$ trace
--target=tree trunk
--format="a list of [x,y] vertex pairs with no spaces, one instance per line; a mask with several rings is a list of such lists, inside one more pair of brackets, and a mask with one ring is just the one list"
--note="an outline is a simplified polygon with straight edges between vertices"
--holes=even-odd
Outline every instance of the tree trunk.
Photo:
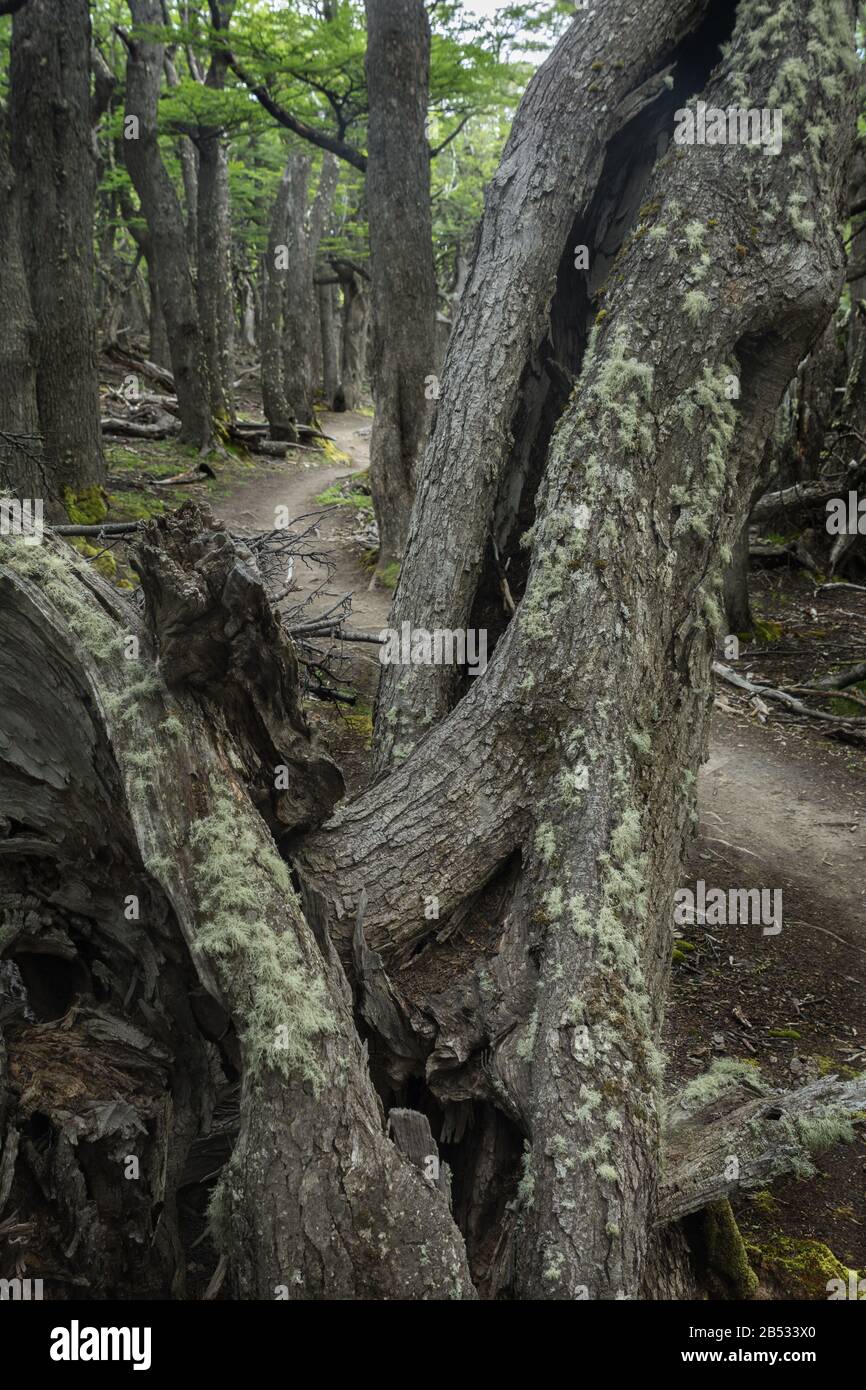
[[754,630],[749,597],[749,527],[748,520],[732,548],[732,559],[725,571],[724,577],[723,600],[727,631],[730,634],[749,634]]
[[[528,85],[499,167],[488,188],[472,268],[462,293],[438,396],[449,408],[437,410],[413,513],[409,547],[415,558],[408,574],[402,574],[392,615],[397,629],[404,620],[426,629],[470,626],[473,607],[482,588],[499,595],[499,575],[490,544],[491,516],[501,561],[525,576],[526,557],[518,538],[532,521],[532,500],[554,425],[569,397],[585,347],[590,300],[603,285],[624,230],[616,201],[622,190],[622,169],[635,167],[635,153],[619,167],[604,155],[621,130],[620,147],[628,147],[627,123],[644,109],[646,138],[655,131],[677,45],[707,14],[707,0],[677,0],[669,6],[648,5],[639,17],[616,6],[600,7],[578,17]],[[388,767],[394,747],[408,747],[452,706],[460,676],[452,667],[420,666],[383,668],[374,744],[377,771]],[[582,244],[590,251],[590,272],[577,269],[575,249]],[[693,89],[686,80],[673,92],[680,106]],[[613,191],[596,193],[602,173]],[[648,169],[654,154],[647,144],[643,161]]]
[[360,406],[366,371],[369,312],[369,299],[367,282],[358,269],[340,261],[335,267],[339,276],[343,299],[341,324],[340,380],[335,399],[335,409],[353,411]]
[[[50,495],[49,481],[43,473],[36,394],[36,369],[37,333],[21,251],[18,195],[9,158],[6,112],[0,109],[0,265],[4,266],[0,280],[0,320],[4,326],[0,341],[0,486],[4,494],[33,501]],[[54,503],[57,508],[59,499],[55,492]]]
[[105,481],[106,468],[101,446],[93,275],[93,222],[95,191],[95,164],[91,133],[90,57],[91,25],[87,0],[72,0],[62,7],[50,0],[33,0],[13,17],[10,71],[11,156],[17,182],[22,250],[36,330],[36,394],[48,483],[54,496],[79,492]]
[[337,322],[335,306],[335,286],[331,284],[319,284],[317,288],[321,339],[322,375],[323,396],[328,410],[333,410],[338,386],[338,371],[339,351]]
[[219,132],[205,132],[198,141],[199,161],[198,196],[198,235],[199,239],[197,283],[199,316],[210,387],[211,412],[215,420],[226,426],[233,416],[233,321],[231,255],[231,231],[227,149]]
[[264,414],[268,422],[272,439],[293,441],[297,438],[286,388],[283,340],[284,287],[286,244],[290,202],[292,195],[293,156],[289,156],[283,172],[271,214],[267,246],[262,264],[261,381]]
[[[703,100],[727,110],[746,80],[756,106],[772,106],[777,75],[791,55],[809,52],[808,93],[786,138],[800,147],[816,110],[827,120],[821,160],[801,162],[793,192],[802,215],[781,226],[777,212],[793,195],[786,161],[696,145],[641,167],[658,112],[668,133],[682,98],[675,90],[642,116],[640,94],[602,173],[596,153],[591,178],[605,189],[606,217],[576,237],[565,207],[557,258],[573,283],[573,245],[615,226],[602,265],[618,254],[598,325],[572,367],[578,383],[557,425],[532,511],[531,556],[525,590],[488,667],[443,720],[437,665],[386,668],[379,724],[391,725],[389,774],[302,843],[297,860],[307,894],[347,954],[353,916],[365,893],[365,940],[391,974],[391,990],[425,1042],[427,1084],[441,1104],[467,1098],[504,1109],[530,1145],[501,1279],[519,1297],[639,1297],[660,1198],[659,1035],[668,977],[673,899],[696,771],[705,750],[713,643],[721,622],[722,555],[744,526],[778,403],[799,362],[820,337],[841,287],[844,259],[839,229],[857,104],[850,7],[824,32],[822,15],[790,12],[782,33],[741,6],[727,56],[716,66],[718,31],[698,29],[689,58],[702,64]],[[622,56],[634,43],[642,59],[664,66],[687,12],[660,4],[579,21],[535,79],[520,112],[487,208],[477,256],[445,374],[444,402],[426,464],[395,612],[427,628],[463,628],[475,602],[463,577],[496,521],[496,479],[522,462],[491,429],[491,395],[519,381],[522,355],[483,335],[519,297],[518,345],[547,307],[546,279],[527,303],[524,257],[542,254],[530,230],[539,189],[547,200],[560,185],[551,174],[584,148],[558,104],[557,91],[589,112],[623,103],[618,67],[604,70],[602,98],[590,103],[580,93],[609,32]],[[498,952],[443,989],[441,952],[435,1001],[413,999],[409,962],[432,932],[422,904],[438,902],[437,932],[471,902],[493,926]],[[496,189],[514,195],[524,176],[528,204],[508,220],[522,228],[518,253],[503,266],[494,229],[503,210]],[[487,916],[493,888],[520,854],[520,871],[503,910]],[[776,228],[771,247],[738,254],[761,215]],[[438,537],[440,568],[427,564],[419,540],[428,518]],[[409,714],[421,685],[428,699],[415,723]],[[451,539],[460,557],[460,583],[448,560]],[[468,421],[483,408],[486,429],[478,435]],[[439,452],[445,438],[454,441],[453,461]],[[452,462],[460,483],[443,480]]]
[[[155,1257],[141,1233],[163,1202],[163,1230],[175,1234],[176,1195],[195,1134],[206,1129],[217,1065],[201,1034],[227,1041],[242,1072],[238,1139],[210,1212],[240,1296],[305,1298],[473,1296],[463,1246],[443,1194],[389,1138],[351,1012],[351,996],[337,957],[314,923],[306,922],[272,835],[297,831],[327,810],[341,790],[340,774],[316,747],[300,709],[296,657],[266,599],[254,558],[190,506],[175,520],[151,525],[135,558],[147,598],[145,622],[60,543],[29,549],[0,537],[1,634],[22,657],[0,670],[0,709],[5,733],[25,717],[44,733],[36,753],[10,737],[2,739],[3,947],[27,967],[34,951],[84,958],[46,1001],[43,1017],[54,1020],[77,995],[75,1010],[44,1037],[43,1087],[59,1072],[57,1094],[42,1096],[23,1070],[33,1038],[17,1027],[10,1042],[12,1093],[1,1075],[4,1164],[25,1187],[34,1168],[66,1249],[76,1216],[80,1230],[75,1266],[94,1288],[113,1290],[128,1271],[126,1248],[142,1250],[150,1288]],[[47,1168],[29,1138],[27,1100],[57,1136]],[[110,1214],[128,1193],[122,1246],[106,1254]],[[108,1169],[137,1155],[145,1184],[122,1183]],[[195,1022],[186,1011],[192,970],[214,1002],[199,997]],[[61,1090],[64,1064],[83,1078],[72,1101]],[[142,1027],[122,1023],[131,1002],[141,1000]],[[277,766],[288,772],[288,790],[275,791]],[[50,670],[52,678],[36,687],[28,672]],[[127,661],[130,636],[139,642],[139,656]]]
[[302,424],[312,421],[316,378],[314,367],[314,341],[319,331],[314,276],[316,256],[337,183],[339,168],[336,157],[324,156],[317,194],[308,212],[308,181],[310,170],[310,158],[293,154],[286,243],[288,251],[284,283],[282,352],[286,392],[292,415]]
[[[769,14],[742,4],[730,35],[697,5],[615,0],[602,17],[581,15],[527,93],[487,211],[469,287],[487,325],[523,294],[523,319],[511,344],[475,339],[502,354],[456,364],[474,330],[464,303],[449,354],[437,432],[458,441],[485,372],[495,408],[480,442],[466,432],[459,487],[438,475],[436,438],[428,452],[400,589],[424,598],[415,536],[436,483],[439,532],[484,573],[484,538],[532,523],[508,582],[512,599],[485,673],[429,687],[417,720],[398,670],[400,736],[372,787],[319,824],[340,794],[339,780],[302,719],[294,652],[266,598],[255,557],[193,508],[149,526],[135,555],[145,600],[145,620],[53,541],[31,551],[0,538],[0,636],[22,659],[0,667],[0,814],[16,941],[23,927],[68,951],[43,913],[56,896],[90,928],[88,962],[99,956],[102,882],[127,882],[134,866],[177,970],[179,995],[187,960],[220,1012],[209,1036],[234,1039],[242,1073],[237,1138],[211,1210],[237,1291],[244,1296],[610,1298],[689,1296],[699,1290],[684,1218],[732,1195],[723,1157],[738,1154],[742,1187],[760,1186],[809,1159],[797,1115],[862,1113],[865,1085],[828,1078],[786,1096],[735,1086],[699,1113],[664,1092],[659,1040],[668,983],[673,900],[707,732],[725,553],[746,525],[779,399],[824,327],[844,281],[845,171],[856,127],[859,71],[852,6]],[[552,280],[525,278],[535,195],[549,199],[576,151],[561,101],[589,121],[593,81],[611,117],[576,204],[597,236],[590,264],[609,271],[602,315],[573,279],[574,228],[561,207],[560,296],[547,305]],[[775,105],[780,79],[798,86],[786,140],[808,150],[821,120],[821,157],[791,162],[735,147],[669,145],[683,93],[663,82],[665,67],[686,59],[688,90],[725,111],[745,90],[758,107]],[[16,1101],[0,1171],[38,1165],[41,1154]],[[171,1058],[155,1058],[192,1092],[165,1107],[189,1143],[202,1091]],[[437,599],[440,629],[465,627],[480,597],[453,583],[448,604]],[[528,198],[518,240],[494,236],[507,186]],[[595,62],[608,33],[639,56],[630,79]],[[535,386],[523,353],[549,307],[551,337]],[[527,369],[523,416],[495,435],[495,415]],[[117,892],[104,911],[133,971],[141,943],[118,928]],[[94,1189],[53,1181],[68,1209]],[[140,638],[139,664],[117,659],[128,634]],[[539,383],[550,381],[560,408],[547,418]],[[482,950],[467,952],[459,928],[469,918]],[[440,1160],[454,1172],[452,1211]]]
[[[165,318],[181,421],[181,441],[207,449],[214,439],[207,366],[181,207],[158,146],[158,104],[164,52],[163,45],[133,34],[127,64],[125,123],[123,146],[126,164],[148,226],[151,245],[150,265]],[[160,26],[162,21],[160,0],[128,0],[134,26]]]
[[369,113],[366,194],[370,238],[373,316],[371,371],[375,414],[371,442],[370,480],[380,538],[380,569],[401,559],[406,539],[418,465],[429,422],[429,401],[424,382],[436,372],[435,324],[436,284],[432,245],[429,152],[426,133],[430,44],[430,30],[422,0],[366,0],[368,39],[366,61]]

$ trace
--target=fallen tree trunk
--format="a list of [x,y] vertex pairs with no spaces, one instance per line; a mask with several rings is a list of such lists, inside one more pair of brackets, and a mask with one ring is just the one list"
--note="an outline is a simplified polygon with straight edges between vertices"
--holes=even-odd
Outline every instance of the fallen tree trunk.
[[[146,596],[146,624],[63,546],[0,545],[3,636],[25,659],[0,675],[4,720],[24,715],[28,728],[52,730],[51,745],[4,741],[0,854],[7,954],[23,926],[30,936],[50,936],[48,899],[57,917],[73,910],[90,925],[99,980],[112,980],[110,1002],[121,1037],[138,1053],[154,1045],[123,1028],[124,1014],[138,998],[151,1031],[168,1012],[185,1053],[155,1052],[152,1108],[124,1109],[108,1124],[93,1116],[108,1137],[122,1123],[126,1152],[139,1152],[143,1171],[153,1171],[154,1113],[170,1115],[162,1177],[149,1200],[131,1183],[145,1226],[162,1200],[170,1227],[183,1165],[211,1094],[200,1031],[180,1012],[196,976],[238,1041],[242,1071],[240,1136],[212,1207],[213,1222],[241,1296],[356,1297],[471,1296],[463,1246],[444,1198],[391,1143],[354,1026],[346,981],[330,946],[305,921],[271,834],[295,831],[321,814],[340,792],[340,774],[313,743],[298,704],[296,658],[266,600],[252,557],[191,508],[174,521],[149,525],[135,557]],[[88,1203],[94,1239],[79,1242],[78,1266],[93,1283],[118,1287],[118,1261],[104,1263],[107,1219],[98,1194]],[[84,1190],[60,1115],[49,1109],[65,1169],[54,1168],[56,1204],[71,1222]],[[131,889],[141,905],[140,925],[124,922],[124,897]],[[4,1082],[6,1133],[19,1128],[19,1112]],[[40,696],[28,674],[36,668],[54,672]],[[150,937],[176,965],[163,978]],[[30,914],[9,912],[12,902],[36,899]],[[167,993],[168,1003],[146,1005],[156,986]],[[139,643],[139,659],[125,660],[131,636]],[[93,991],[82,976],[82,999],[90,1010]],[[88,869],[98,844],[113,850]],[[111,959],[100,945],[104,934],[114,945]],[[91,1107],[85,1079],[79,1108]],[[104,1197],[111,1208],[117,1178]],[[276,791],[275,768],[287,773]]]

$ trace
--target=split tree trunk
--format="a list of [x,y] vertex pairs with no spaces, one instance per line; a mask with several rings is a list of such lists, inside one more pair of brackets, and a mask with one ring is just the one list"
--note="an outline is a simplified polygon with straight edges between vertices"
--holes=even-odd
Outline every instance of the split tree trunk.
[[20,213],[19,230],[36,332],[36,396],[50,494],[61,499],[66,488],[76,492],[102,483],[107,473],[101,445],[97,368],[93,254],[93,222],[96,172],[91,132],[90,58],[91,28],[88,0],[71,0],[62,6],[54,0],[31,0],[13,18],[10,72],[11,156],[15,172]]
[[424,380],[436,372],[436,283],[432,244],[429,153],[426,133],[430,47],[430,29],[422,0],[366,0],[368,43],[366,61],[369,113],[366,191],[370,237],[373,319],[371,371],[375,413],[371,441],[370,480],[380,539],[379,568],[384,568],[401,559],[406,539],[418,466],[430,419]]

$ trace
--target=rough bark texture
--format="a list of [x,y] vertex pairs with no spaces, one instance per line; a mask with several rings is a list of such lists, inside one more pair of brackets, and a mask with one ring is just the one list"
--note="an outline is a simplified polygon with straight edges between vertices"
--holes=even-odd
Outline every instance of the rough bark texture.
[[[643,1284],[661,1166],[657,1040],[667,982],[672,896],[706,731],[712,648],[721,625],[722,567],[747,518],[777,406],[798,364],[822,333],[841,287],[844,257],[838,229],[854,123],[855,71],[849,12],[818,5],[804,15],[788,4],[778,29],[752,4],[740,5],[730,49],[700,95],[723,110],[744,96],[760,107],[787,97],[785,59],[809,51],[807,99],[787,104],[786,159],[735,146],[668,149],[654,169],[640,165],[649,114],[615,146],[618,175],[604,225],[620,227],[601,264],[608,271],[604,308],[583,358],[576,390],[558,422],[534,508],[527,587],[487,670],[443,721],[454,685],[434,666],[387,668],[378,721],[394,770],[300,848],[300,874],[342,941],[364,890],[366,939],[405,990],[409,954],[431,930],[421,904],[434,894],[445,921],[521,850],[522,866],[494,959],[436,1003],[426,1075],[434,1094],[488,1099],[509,1113],[531,1145],[508,1288],[532,1298],[637,1296]],[[465,626],[503,470],[518,467],[504,436],[479,427],[500,394],[489,378],[490,346],[465,359],[459,341],[520,296],[520,339],[548,298],[540,286],[528,304],[513,260],[503,273],[498,248],[516,241],[493,233],[506,195],[529,176],[540,191],[560,187],[552,172],[593,142],[577,141],[557,102],[578,94],[585,63],[611,33],[649,53],[669,52],[670,12],[622,5],[596,35],[593,16],[577,21],[555,71],[541,72],[523,106],[491,198],[445,377],[450,383],[429,454],[395,613],[427,629]],[[517,356],[493,334],[494,362],[516,392]],[[809,153],[803,111],[826,115],[820,155]],[[542,235],[517,239],[518,260],[550,239],[549,220]],[[546,144],[537,159],[514,153],[543,130]],[[526,225],[532,206],[513,207],[509,225]],[[758,244],[749,228],[764,221],[775,233]],[[435,533],[438,565],[420,543]],[[558,252],[570,268],[572,235]],[[703,78],[716,58],[708,43]]]
[[46,467],[55,497],[101,484],[106,474],[100,436],[93,273],[93,223],[96,171],[91,135],[90,57],[91,27],[87,0],[73,0],[62,6],[54,0],[32,0],[13,19],[10,74],[11,155],[16,177],[20,214],[20,235],[36,332],[36,394]]
[[319,284],[317,288],[321,336],[322,378],[322,390],[327,409],[333,410],[337,392],[339,376],[339,339],[335,303],[335,286],[331,284]]
[[288,159],[280,182],[272,211],[268,234],[268,242],[262,265],[262,315],[260,332],[261,354],[261,382],[264,413],[269,425],[271,437],[277,440],[293,440],[297,438],[286,388],[283,342],[284,282],[285,272],[283,268],[290,206],[293,195],[293,176],[295,155],[291,155]]
[[366,59],[369,111],[366,195],[370,236],[373,313],[373,339],[370,365],[375,409],[370,458],[370,481],[380,538],[380,568],[401,558],[406,539],[418,465],[428,429],[429,407],[424,380],[436,372],[435,326],[436,284],[432,245],[429,154],[426,131],[429,72],[430,30],[422,0],[366,0],[368,43]]
[[289,210],[288,247],[288,266],[284,276],[283,325],[282,348],[287,397],[294,417],[301,423],[311,423],[316,385],[314,341],[318,333],[318,313],[314,277],[316,255],[338,180],[339,166],[335,157],[327,155],[323,161],[316,195],[308,208],[307,184],[309,172],[309,160],[296,155],[292,197]]
[[[349,988],[327,938],[305,918],[253,795],[275,827],[305,822],[303,798],[316,792],[320,810],[338,790],[300,715],[293,652],[265,598],[253,557],[191,508],[176,527],[152,526],[138,552],[148,625],[63,548],[0,542],[3,634],[27,658],[1,675],[4,731],[22,730],[3,742],[4,946],[26,928],[48,950],[64,950],[66,910],[91,937],[92,977],[127,984],[126,1006],[140,995],[148,1030],[169,1037],[153,987],[169,990],[152,938],[178,962],[170,1007],[183,1008],[190,965],[238,1036],[242,1074],[239,1134],[211,1215],[241,1296],[273,1299],[283,1287],[291,1298],[473,1296],[464,1251],[445,1196],[391,1142],[352,1018]],[[203,1045],[188,1018],[170,1018],[196,1062],[161,1052],[126,1028],[132,1068],[140,1051],[152,1057],[151,1091],[170,1119],[170,1164],[150,1155],[158,1122],[140,1094],[126,1105],[91,1104],[101,1093],[88,1073],[71,1105],[24,1092],[6,1125],[4,1152],[15,1165],[26,1096],[61,1134],[105,1136],[96,1154],[103,1170],[117,1153],[116,1133],[159,1185],[151,1201],[131,1182],[145,1223],[160,1199],[171,1214],[184,1163],[211,1096]],[[99,1227],[124,1181],[107,1177],[86,1208],[92,1241],[79,1250],[79,1268],[111,1287],[126,1265],[100,1266],[106,1243]],[[38,709],[24,673],[48,662],[53,674]],[[119,883],[140,896],[142,926],[126,929]],[[108,932],[125,957],[127,977],[102,963],[101,933]],[[68,1182],[53,1173],[60,1204],[83,1199],[84,1177]],[[83,1033],[92,1017],[97,986],[80,973]],[[274,757],[295,771],[278,794],[273,786]],[[102,1064],[107,1089],[121,1059],[108,1047]],[[53,1045],[75,1056],[72,1039],[58,1027]],[[140,640],[139,658],[125,659],[127,637]],[[33,740],[28,726],[51,729],[51,742]],[[112,1041],[120,1024],[112,1021],[94,1036]],[[68,1164],[68,1144],[51,1147]],[[263,674],[256,663],[265,652],[271,667]],[[39,1155],[22,1154],[32,1168]]]
[[[196,194],[197,279],[198,309],[209,380],[212,415],[225,425],[233,416],[233,286],[231,266],[231,221],[229,195],[228,151],[224,132],[217,127],[200,127],[197,132],[198,170]],[[215,90],[223,89],[228,64],[224,50],[219,46],[213,54],[204,84]],[[234,9],[234,0],[223,0],[212,9],[221,30],[228,29]]]
[[[592,201],[604,169],[606,147],[635,111],[665,93],[663,75],[682,36],[689,33],[708,9],[707,0],[677,0],[672,4],[618,4],[612,21],[610,6],[597,6],[577,19],[529,84],[498,170],[486,192],[484,215],[468,280],[464,288],[443,372],[437,413],[420,478],[408,546],[415,558],[399,585],[392,617],[426,628],[468,627],[489,549],[490,522],[495,510],[500,551],[513,546],[525,474],[533,467],[535,486],[553,425],[568,396],[585,345],[589,295],[604,283],[606,268],[624,234],[622,220]],[[414,744],[428,719],[439,720],[453,702],[456,677],[453,667],[417,667],[405,671],[391,666],[383,672],[375,735],[377,767],[388,767],[394,747]],[[574,269],[576,245],[589,246],[591,274]],[[677,88],[678,103],[693,88],[687,77]],[[606,171],[616,190],[616,169]]]
[[4,266],[0,280],[0,320],[4,325],[0,337],[0,489],[21,498],[38,499],[51,494],[42,467],[36,392],[36,356],[38,340],[20,242],[19,200],[9,157],[7,112],[0,110],[0,265]]
[[[125,116],[137,120],[137,133],[133,127],[126,131],[123,146],[126,164],[149,228],[152,252],[149,263],[164,313],[181,422],[181,441],[207,448],[213,440],[213,425],[207,365],[181,207],[158,146],[158,103],[164,53],[163,45],[134,34],[127,62]],[[134,26],[161,26],[162,18],[159,0],[128,0]]]
[[370,303],[368,281],[357,266],[338,260],[333,266],[340,279],[342,295],[340,373],[334,408],[339,411],[357,409],[361,402],[366,374],[369,315]]
[[[485,674],[436,682],[399,666],[378,715],[389,735],[380,780],[320,826],[315,815],[340,793],[299,712],[292,652],[266,600],[253,556],[194,510],[149,528],[137,560],[147,604],[144,624],[75,561],[7,542],[0,547],[0,606],[7,642],[26,645],[25,672],[49,645],[63,665],[43,690],[0,668],[0,727],[9,863],[68,856],[87,868],[110,804],[126,808],[115,818],[205,988],[231,1023],[243,1066],[237,1136],[212,1211],[238,1292],[246,1296],[427,1297],[624,1298],[694,1295],[698,1274],[681,1218],[731,1194],[721,1163],[732,1135],[746,1187],[806,1162],[815,1136],[799,1120],[862,1112],[862,1085],[825,1080],[791,1097],[739,1092],[693,1110],[686,1095],[663,1108],[664,1061],[658,1049],[671,957],[672,906],[706,735],[725,566],[748,518],[779,401],[802,359],[821,336],[844,279],[842,221],[858,97],[851,7],[813,0],[809,11],[742,0],[723,60],[715,13],[611,0],[598,21],[584,14],[529,90],[489,204],[467,293],[483,320],[524,296],[488,391],[501,432],[459,431],[480,407],[483,335],[457,375],[463,347],[451,345],[437,431],[461,446],[459,479],[432,442],[424,479],[450,581],[426,603],[436,572],[419,541],[407,553],[397,610],[415,626],[459,628],[485,607],[486,536],[502,539],[512,605],[492,631],[496,646]],[[534,200],[573,186],[575,119],[583,120],[585,70],[618,105],[575,204],[595,234],[589,281],[573,282],[575,233],[567,206],[547,205],[561,241],[524,288]],[[670,146],[674,110],[697,92],[712,105],[790,106],[782,157],[733,146]],[[26,732],[44,727],[110,789],[84,796],[80,825],[66,831],[72,777],[56,778],[57,757]],[[618,68],[594,67],[608,32],[633,49],[638,95]],[[560,267],[543,372],[526,359]],[[116,640],[126,631],[142,638],[140,667],[126,669]],[[508,188],[521,189],[509,224],[499,224]],[[670,91],[659,74],[671,60],[684,70]],[[459,929],[468,920],[481,951],[467,951]],[[694,39],[677,51],[672,36],[693,25]],[[475,579],[456,581],[458,549]],[[604,280],[604,313],[589,305]],[[26,720],[23,700],[48,702]]]

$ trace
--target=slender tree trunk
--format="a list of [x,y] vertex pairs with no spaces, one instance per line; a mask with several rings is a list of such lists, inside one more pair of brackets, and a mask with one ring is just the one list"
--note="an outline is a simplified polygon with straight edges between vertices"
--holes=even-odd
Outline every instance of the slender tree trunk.
[[335,409],[354,411],[360,405],[366,372],[369,311],[370,304],[367,280],[354,268],[341,261],[338,267],[343,298],[341,319],[340,378],[335,400]]
[[371,443],[370,479],[380,537],[380,568],[401,559],[407,535],[417,470],[430,416],[424,380],[436,372],[435,326],[436,286],[432,246],[429,153],[426,132],[429,71],[430,33],[423,0],[366,0],[368,39],[366,65],[369,100],[368,159],[366,186],[371,255],[373,326],[371,369],[375,413]]
[[314,281],[315,259],[337,183],[339,168],[337,160],[330,156],[324,157],[316,196],[308,210],[308,182],[311,164],[308,156],[292,155],[291,190],[288,204],[287,261],[283,282],[284,286],[282,343],[284,380],[291,413],[300,423],[309,423],[312,418],[317,375],[314,364],[316,339],[319,335],[318,314]]
[[335,304],[335,284],[319,284],[317,288],[321,337],[322,377],[323,394],[328,411],[333,409],[338,385],[338,337]]
[[262,265],[261,374],[263,409],[270,428],[271,438],[278,440],[293,440],[297,438],[286,388],[283,343],[284,285],[286,262],[286,242],[292,186],[293,157],[290,156],[283,172],[274,203],[269,224],[268,241]]
[[749,596],[749,526],[747,522],[732,548],[732,559],[725,571],[724,580],[723,598],[727,630],[729,634],[752,633],[753,625]]
[[231,232],[227,149],[219,132],[208,132],[199,139],[198,222],[199,243],[197,284],[199,316],[210,385],[211,410],[215,420],[226,424],[233,416],[233,386],[232,339],[233,317],[231,263]]
[[[9,158],[8,124],[5,111],[0,110],[0,264],[4,268],[0,280],[0,320],[4,326],[0,338],[0,490],[23,499],[46,499],[50,494],[42,465],[36,392],[36,368],[37,332],[21,250],[18,194]],[[56,507],[59,500],[56,493],[53,498]]]
[[[163,62],[163,46],[147,38],[133,36],[127,64],[125,123],[123,146],[127,166],[148,225],[152,251],[150,263],[166,324],[181,421],[181,441],[209,448],[214,437],[207,366],[181,208],[158,146],[158,101]],[[134,26],[160,26],[162,21],[160,0],[128,0]]]
[[33,0],[14,16],[10,68],[11,155],[18,189],[22,249],[36,331],[36,395],[47,471],[54,493],[76,492],[103,483],[106,473],[100,434],[93,271],[95,164],[91,132],[90,60],[91,27],[87,0],[71,0],[62,7],[52,0]]

